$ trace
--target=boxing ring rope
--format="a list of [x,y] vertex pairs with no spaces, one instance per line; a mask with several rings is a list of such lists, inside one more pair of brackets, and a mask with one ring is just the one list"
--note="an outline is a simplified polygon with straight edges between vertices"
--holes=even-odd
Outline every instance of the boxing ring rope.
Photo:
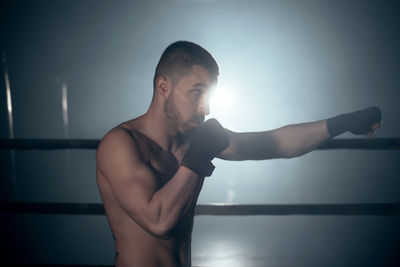
[[[200,204],[196,206],[196,215],[242,216],[245,215],[376,215],[383,216],[400,215],[400,203],[354,203],[352,204],[276,204],[272,205],[252,204],[247,205],[241,204]],[[0,214],[13,214],[17,213],[32,214],[58,214],[81,215],[104,215],[104,209],[102,204],[94,203],[40,203],[18,202],[0,202]],[[69,149],[96,149],[100,140],[66,139],[10,139],[0,138],[0,149],[5,150],[46,150]],[[327,142],[318,148],[319,150],[334,149],[352,149],[375,150],[400,150],[400,138],[376,138],[372,139],[334,139]]]
[[[0,138],[0,149],[13,150],[45,150],[68,149],[96,149],[100,141],[93,139],[14,139]],[[332,149],[351,149],[374,150],[400,150],[400,138],[382,138],[364,139],[334,139],[329,141],[322,145],[317,149],[321,150]]]
[[[400,204],[394,203],[373,203],[351,204],[275,204],[271,205],[255,204],[200,204],[196,206],[196,215],[238,216],[255,215],[347,215],[389,216],[400,215]],[[52,214],[75,215],[105,215],[104,209],[102,204],[92,203],[38,203],[16,202],[0,202],[0,214]]]

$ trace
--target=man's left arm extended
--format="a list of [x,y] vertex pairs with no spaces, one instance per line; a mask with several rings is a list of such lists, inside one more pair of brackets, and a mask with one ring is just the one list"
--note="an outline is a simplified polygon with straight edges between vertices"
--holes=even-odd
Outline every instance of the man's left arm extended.
[[381,116],[380,109],[375,107],[363,110],[341,115],[324,120],[298,124],[289,125],[270,131],[237,133],[227,130],[230,137],[230,145],[218,157],[222,159],[231,160],[259,160],[275,158],[290,158],[299,156],[307,153],[313,150],[325,142],[342,133],[349,131],[355,134],[362,134],[371,137],[376,129],[380,128]]

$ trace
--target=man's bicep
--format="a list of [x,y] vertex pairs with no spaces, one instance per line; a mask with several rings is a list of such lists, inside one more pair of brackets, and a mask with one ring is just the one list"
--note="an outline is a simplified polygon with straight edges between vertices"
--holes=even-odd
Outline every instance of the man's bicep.
[[103,140],[98,149],[96,156],[97,163],[99,170],[103,173],[111,187],[114,196],[122,208],[133,218],[140,221],[145,219],[140,217],[141,215],[146,216],[146,212],[144,210],[148,204],[148,202],[156,190],[156,181],[154,175],[148,166],[144,163],[140,157],[137,146],[130,135],[121,130],[113,130],[114,132],[109,133]]

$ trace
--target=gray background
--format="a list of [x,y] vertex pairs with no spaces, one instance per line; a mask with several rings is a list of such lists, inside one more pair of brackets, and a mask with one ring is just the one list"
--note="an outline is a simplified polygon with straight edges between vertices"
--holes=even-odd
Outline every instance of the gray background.
[[[6,52],[12,94],[15,138],[62,138],[99,139],[113,126],[146,112],[152,96],[152,78],[156,64],[164,48],[175,40],[189,40],[201,44],[214,55],[221,69],[219,92],[225,92],[224,102],[213,101],[210,117],[217,117],[225,127],[239,131],[258,131],[272,129],[289,124],[318,120],[374,105],[381,107],[385,124],[375,137],[399,137],[400,28],[399,4],[394,1],[270,1],[219,0],[213,1],[7,1],[0,6],[1,49]],[[224,217],[198,216],[195,220],[192,251],[193,266],[394,266],[399,263],[400,245],[399,216],[228,216]],[[230,162],[215,159],[216,171],[205,183],[198,203],[244,203],[261,204],[288,203],[399,203],[400,151],[329,150],[312,152],[299,158],[262,161]],[[113,264],[113,238],[104,216],[27,215],[0,215],[2,260],[10,261],[73,264]],[[12,194],[10,151],[1,151],[0,201],[59,202],[101,202],[95,181],[95,152],[90,150],[64,151],[15,151],[17,192]],[[8,137],[4,74],[2,69],[0,89],[0,137]],[[61,103],[61,80],[67,81],[69,129],[64,131]],[[340,137],[355,138],[346,134]]]

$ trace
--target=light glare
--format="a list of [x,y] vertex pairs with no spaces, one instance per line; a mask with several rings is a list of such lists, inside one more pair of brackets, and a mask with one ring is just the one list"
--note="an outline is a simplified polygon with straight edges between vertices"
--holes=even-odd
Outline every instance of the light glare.
[[234,96],[231,88],[222,85],[217,87],[214,93],[211,98],[210,102],[211,112],[214,116],[223,119],[224,116],[233,112],[234,102]]

